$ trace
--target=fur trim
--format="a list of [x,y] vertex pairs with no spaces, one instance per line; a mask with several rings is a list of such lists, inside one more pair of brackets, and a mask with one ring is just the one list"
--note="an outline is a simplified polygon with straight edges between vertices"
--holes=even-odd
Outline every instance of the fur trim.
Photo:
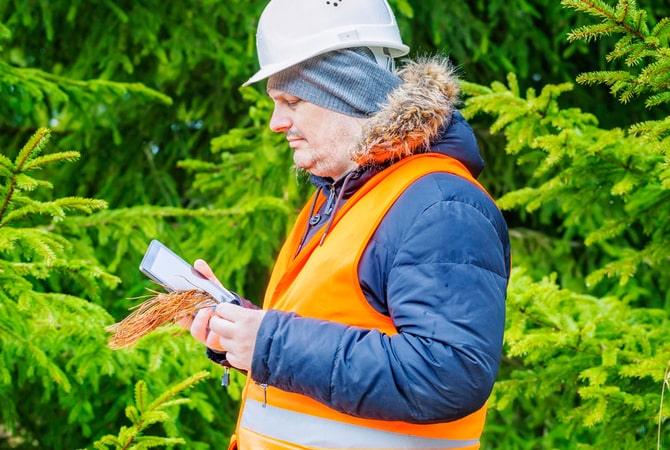
[[354,154],[352,159],[360,165],[376,165],[399,160],[407,156],[427,150],[431,142],[450,122],[460,92],[455,71],[448,59],[443,57],[430,57],[407,62],[397,74],[404,81],[388,95],[388,104],[364,122],[362,144]]

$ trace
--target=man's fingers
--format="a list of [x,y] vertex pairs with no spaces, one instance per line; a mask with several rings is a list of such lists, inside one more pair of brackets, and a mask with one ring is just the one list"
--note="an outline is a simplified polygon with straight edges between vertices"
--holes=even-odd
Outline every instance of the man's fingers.
[[207,343],[207,336],[209,333],[209,322],[210,318],[214,313],[214,308],[203,308],[198,311],[192,321],[191,327],[190,327],[192,336],[196,339],[203,343]]
[[212,278],[214,275],[212,270],[208,264],[203,260],[202,259],[198,259],[194,261],[194,268],[203,275],[207,278]]
[[226,350],[221,345],[219,341],[219,337],[215,332],[210,329],[210,321],[212,317],[215,317],[214,308],[210,307],[211,308],[204,308],[199,310],[193,318],[190,328],[191,333],[193,337],[204,344],[208,347],[214,350],[222,351]]
[[213,348],[226,348],[230,353],[230,349],[234,347],[235,331],[235,325],[231,322],[216,315],[215,315],[210,318],[210,324],[211,330],[208,341],[208,347]]
[[216,307],[216,315],[212,316],[209,323],[213,334],[217,334],[220,346],[226,349],[229,363],[240,370],[250,370],[258,331],[266,311],[249,309],[228,303],[222,303]]
[[220,341],[220,337],[216,332],[210,331],[207,336],[206,342],[206,346],[211,349],[219,351],[226,351],[226,350],[222,345]]
[[230,303],[222,302],[217,305],[215,311],[216,315],[231,322],[235,322],[246,316],[245,315],[244,307]]
[[190,330],[193,322],[194,316],[188,314],[184,316],[183,316],[176,321],[177,324],[182,327]]
[[[225,351],[220,342],[219,335],[210,329],[210,320],[215,313],[213,307],[200,309],[192,320],[190,320],[190,329],[193,337],[203,343],[212,350]],[[210,267],[203,259],[198,259],[193,262],[193,267],[206,278],[220,286],[222,286]],[[179,321],[180,324],[189,325],[189,319],[185,318]]]

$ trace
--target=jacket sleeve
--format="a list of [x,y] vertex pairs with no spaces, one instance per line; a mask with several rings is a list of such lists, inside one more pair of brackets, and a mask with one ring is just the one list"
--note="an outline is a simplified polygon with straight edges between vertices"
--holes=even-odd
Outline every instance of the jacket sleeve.
[[[252,367],[252,379],[289,391],[305,394],[339,411],[361,417],[422,423],[456,420],[480,408],[489,397],[499,366],[504,326],[506,289],[509,272],[509,249],[504,222],[498,210],[483,193],[468,194],[465,201],[447,196],[428,204],[415,195],[425,195],[425,188],[417,188],[414,193],[405,193],[391,210],[376,233],[364,256],[365,269],[359,269],[363,291],[369,299],[384,305],[399,334],[390,336],[380,332],[311,319],[276,311],[268,311],[259,331]],[[464,189],[478,189],[468,183]],[[428,178],[424,183],[436,183]]]

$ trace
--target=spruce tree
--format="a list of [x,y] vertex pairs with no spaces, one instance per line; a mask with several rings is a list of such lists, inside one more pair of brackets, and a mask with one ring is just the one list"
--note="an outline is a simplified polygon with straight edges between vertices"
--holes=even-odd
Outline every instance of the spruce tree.
[[661,106],[670,99],[665,69],[668,65],[670,22],[665,18],[650,26],[646,12],[633,1],[620,0],[614,7],[602,1],[562,1],[563,5],[596,17],[600,22],[576,28],[568,39],[589,41],[615,33],[619,40],[606,58],[612,64],[621,62],[622,67],[579,74],[577,81],[585,84],[604,83],[622,103],[642,101],[658,118],[608,129],[601,128],[596,115],[560,105],[560,96],[574,88],[570,83],[544,86],[538,94],[533,88],[521,93],[516,77],[510,73],[506,85],[497,82],[488,87],[464,83],[468,97],[464,111],[468,116],[484,113],[494,118],[490,131],[504,133],[507,153],[533,174],[527,186],[507,193],[498,200],[501,208],[548,217],[561,226],[549,234],[513,229],[515,270],[510,290],[505,347],[506,360],[493,396],[494,422],[487,435],[489,448],[496,448],[499,442],[527,442],[528,436],[540,448],[606,448],[649,449],[667,444],[669,403],[663,393],[667,386],[670,331],[668,285],[670,278],[665,271],[670,245],[667,216],[670,197],[667,164],[667,137],[670,125]]

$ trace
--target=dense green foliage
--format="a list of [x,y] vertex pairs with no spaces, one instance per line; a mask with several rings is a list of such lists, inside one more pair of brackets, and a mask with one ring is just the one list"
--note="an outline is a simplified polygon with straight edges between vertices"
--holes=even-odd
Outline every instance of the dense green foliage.
[[[188,259],[207,259],[225,284],[258,303],[275,254],[291,220],[310,188],[303,176],[292,171],[289,147],[266,127],[272,105],[259,87],[238,88],[255,69],[254,30],[265,0],[159,2],[155,0],[88,2],[0,0],[0,448],[140,448],[152,445],[197,448],[223,447],[234,424],[242,376],[237,374],[228,390],[218,386],[219,369],[206,360],[201,345],[175,328],[154,332],[129,351],[109,351],[104,327],[123,317],[152,286],[136,268],[150,238],[160,238]],[[513,238],[514,272],[510,288],[505,358],[492,400],[482,448],[653,448],[670,442],[668,389],[670,278],[663,269],[670,253],[668,211],[670,123],[667,119],[670,7],[666,2],[542,0],[428,2],[417,0],[391,0],[412,56],[435,52],[448,53],[461,72],[466,100],[463,108],[477,131],[487,166],[482,179],[508,217]],[[188,386],[188,399],[169,400]]]
[[[490,88],[463,83],[469,97],[464,114],[488,113],[495,118],[490,131],[505,133],[507,153],[515,156],[517,163],[532,169],[528,185],[505,194],[498,200],[501,207],[546,215],[546,223],[560,226],[549,234],[515,229],[517,266],[510,294],[506,349],[507,364],[496,388],[493,405],[505,425],[512,425],[518,441],[514,448],[525,448],[524,437],[541,433],[542,448],[653,448],[669,430],[662,394],[668,382],[667,370],[670,352],[668,277],[664,271],[670,245],[666,212],[670,198],[667,155],[670,124],[662,113],[659,119],[636,123],[622,122],[622,128],[600,129],[597,117],[576,108],[561,108],[560,96],[574,87],[570,84],[547,85],[538,93],[531,89],[522,94],[515,76],[509,75],[506,85],[495,81]],[[599,23],[576,28],[568,39],[594,40],[605,34],[616,34],[619,39],[607,57],[610,61],[624,60],[625,70],[588,72],[577,76],[578,83],[605,83],[622,102],[641,100],[651,109],[670,101],[665,72],[669,66],[670,18],[649,26],[645,10],[638,10],[634,2],[620,2],[615,8],[603,2],[563,0],[563,5],[583,11],[599,19]],[[510,434],[505,428],[488,430],[506,441]],[[528,411],[521,421],[506,412]]]

